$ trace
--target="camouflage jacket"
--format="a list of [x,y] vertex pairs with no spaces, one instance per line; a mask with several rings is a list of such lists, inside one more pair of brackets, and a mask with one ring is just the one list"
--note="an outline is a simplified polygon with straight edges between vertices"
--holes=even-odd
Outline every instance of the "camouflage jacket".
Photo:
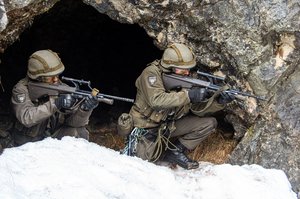
[[135,127],[144,128],[151,128],[160,126],[160,124],[168,119],[176,120],[180,118],[188,113],[191,105],[187,90],[183,90],[176,92],[167,92],[164,87],[162,77],[162,73],[167,71],[160,65],[157,59],[146,67],[138,78],[135,84],[137,88],[136,100],[130,111],[133,118],[133,122]]
[[164,84],[162,78],[162,74],[165,72],[171,72],[160,65],[159,60],[155,60],[146,67],[138,78],[135,84],[137,88],[136,100],[130,111],[130,115],[132,116],[133,120],[133,126],[141,128],[152,128],[160,126],[163,123],[168,120],[173,121],[177,120],[186,115],[190,112],[198,116],[202,117],[209,116],[214,113],[223,109],[224,109],[225,105],[219,103],[215,100],[219,93],[217,92],[209,98],[199,103],[193,104],[190,101],[187,90],[183,89],[179,91],[168,91],[164,88]]
[[77,128],[87,125],[92,111],[84,111],[78,108],[68,113],[63,113],[59,111],[55,105],[53,98],[49,97],[45,100],[40,100],[33,102],[30,98],[28,87],[28,83],[29,79],[26,77],[18,82],[14,87],[12,91],[11,103],[14,116],[15,116],[15,121],[14,128],[17,132],[27,136],[34,137],[39,136],[46,137],[45,132],[51,135],[63,125]]

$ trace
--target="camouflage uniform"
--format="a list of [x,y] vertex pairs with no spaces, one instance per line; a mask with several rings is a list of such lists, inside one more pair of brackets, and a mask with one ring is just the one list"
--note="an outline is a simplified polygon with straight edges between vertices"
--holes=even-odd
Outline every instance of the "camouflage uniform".
[[[195,169],[199,167],[199,163],[186,155],[187,149],[192,150],[211,133],[216,129],[217,123],[216,119],[208,116],[212,113],[224,108],[224,104],[219,104],[219,100],[215,100],[219,93],[217,92],[207,100],[207,89],[202,87],[197,87],[189,89],[177,88],[177,84],[175,90],[167,90],[164,85],[168,83],[163,81],[163,73],[173,73],[179,75],[186,76],[190,74],[190,69],[196,66],[196,57],[191,48],[184,44],[180,43],[171,43],[164,51],[162,58],[153,62],[146,67],[136,81],[137,93],[135,102],[131,109],[129,114],[123,114],[119,117],[118,124],[118,131],[122,134],[130,133],[127,140],[127,144],[124,150],[124,154],[137,156],[150,161],[155,161],[160,158],[167,162],[178,165],[186,169]],[[132,126],[136,127],[132,131],[128,130]]]
[[40,99],[36,101],[31,101],[28,89],[28,84],[29,78],[24,78],[18,82],[15,86],[12,91],[12,96],[11,101],[14,117],[15,115],[15,120],[13,128],[11,131],[13,139],[14,139],[15,145],[21,145],[28,142],[39,141],[46,137],[50,136],[60,138],[64,136],[72,136],[86,139],[89,140],[89,134],[84,125],[87,125],[92,111],[84,111],[80,109],[82,108],[77,108],[71,112],[65,113],[58,110],[54,103],[54,99],[48,97],[44,99]]
[[162,67],[159,61],[157,60],[147,66],[136,81],[137,93],[135,102],[129,113],[133,118],[133,122],[135,127],[148,129],[160,127],[161,124],[167,122],[171,132],[171,137],[178,137],[178,140],[188,149],[192,150],[211,133],[215,130],[217,123],[216,119],[212,117],[200,117],[190,113],[191,104],[187,90],[183,89],[177,92],[174,91],[170,92],[166,92],[162,78],[162,72],[171,72],[167,69]]

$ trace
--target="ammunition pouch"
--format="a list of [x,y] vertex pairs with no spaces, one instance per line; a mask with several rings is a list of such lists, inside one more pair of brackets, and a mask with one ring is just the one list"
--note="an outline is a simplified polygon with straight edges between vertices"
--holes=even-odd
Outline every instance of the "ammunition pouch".
[[134,122],[134,126],[138,126],[144,128],[151,128],[159,126],[161,122],[166,120],[170,111],[171,110],[163,110],[165,109],[159,110],[155,110],[150,107],[147,103],[143,101],[138,101],[140,102],[136,102],[132,108],[131,107],[130,113],[133,117]]
[[162,122],[160,121],[165,121],[168,115],[168,111],[166,110],[155,110],[153,109],[145,103],[140,103],[140,111],[139,111],[143,116],[143,117],[148,119],[153,122],[158,123]]

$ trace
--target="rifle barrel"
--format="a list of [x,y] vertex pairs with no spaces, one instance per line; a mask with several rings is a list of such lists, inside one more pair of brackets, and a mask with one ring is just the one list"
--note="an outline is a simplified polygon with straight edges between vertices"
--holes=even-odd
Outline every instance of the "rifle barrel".
[[225,79],[225,77],[217,76],[207,73],[199,71],[200,70],[197,70],[197,74],[208,77],[218,79],[222,81],[226,80]]
[[[184,89],[185,88],[189,89],[193,87],[194,86],[200,86],[208,89],[214,91],[218,91],[221,87],[221,86],[205,81],[195,78],[173,74],[163,74],[163,76],[165,79],[165,84],[167,80],[169,83],[173,83],[175,86],[182,85]],[[261,100],[266,100],[264,97],[253,95],[249,93],[245,93],[237,90],[229,90],[222,91],[233,95],[240,95],[250,97]]]
[[[115,96],[101,93],[99,93],[98,92],[97,97],[101,98],[105,97],[103,98],[108,98],[122,101],[131,102],[133,103],[134,101],[134,99],[127,98]],[[76,90],[77,94],[86,95],[84,96],[89,95],[91,94],[91,91],[80,90]]]
[[75,83],[90,85],[91,82],[89,81],[81,80],[67,77],[63,76],[62,75],[62,80],[63,80],[71,82],[77,82]]
[[264,97],[253,95],[249,93],[245,93],[240,91],[234,90],[226,90],[225,92],[230,94],[239,95],[250,97],[265,101],[266,99]]
[[[129,102],[133,103],[134,101],[134,99],[132,99],[121,97],[110,95],[99,93],[96,95],[100,98],[104,98],[102,97],[113,99],[122,101]],[[74,83],[85,84],[89,86],[90,86],[91,82],[89,81],[82,80],[66,77],[63,76],[62,79],[63,80],[69,81]],[[90,94],[90,91],[79,90],[75,90],[79,93],[77,94],[84,94],[82,95]]]
[[96,95],[102,96],[108,98],[114,99],[118,100],[123,101],[134,103],[134,99],[127,98],[121,97],[110,95],[99,93]]

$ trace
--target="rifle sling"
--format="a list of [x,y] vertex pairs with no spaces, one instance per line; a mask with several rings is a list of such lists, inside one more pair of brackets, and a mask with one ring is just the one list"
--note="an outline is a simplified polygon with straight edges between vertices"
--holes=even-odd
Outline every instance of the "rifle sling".
[[[209,107],[211,107],[216,97],[222,92],[230,88],[229,87],[228,85],[227,85],[225,85],[221,87],[207,100],[207,101],[206,105],[204,107],[201,111],[201,112],[205,112]],[[205,103],[205,101],[203,102]],[[192,112],[194,112],[193,110]]]

